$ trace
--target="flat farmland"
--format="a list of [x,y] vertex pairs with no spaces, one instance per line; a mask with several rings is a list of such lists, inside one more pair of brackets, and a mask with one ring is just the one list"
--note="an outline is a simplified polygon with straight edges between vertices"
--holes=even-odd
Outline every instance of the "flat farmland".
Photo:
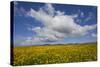
[[84,43],[82,44],[62,44],[50,45],[34,46],[24,46],[14,47],[13,50],[13,60],[12,62],[14,66],[19,65],[30,65],[45,64],[52,64],[63,63],[78,62],[92,61],[96,61],[97,59],[97,44],[95,43]]

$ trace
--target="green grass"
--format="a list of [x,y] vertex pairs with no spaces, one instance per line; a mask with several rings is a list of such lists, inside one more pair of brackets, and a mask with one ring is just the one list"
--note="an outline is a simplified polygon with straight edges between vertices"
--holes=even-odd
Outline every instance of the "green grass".
[[87,43],[83,44],[69,44],[59,45],[55,45],[39,46],[27,46],[15,47],[14,50],[14,54],[13,52],[14,56],[13,65],[28,65],[43,64],[51,64],[62,63],[77,62],[93,61],[96,61],[97,59],[97,47],[96,43]]

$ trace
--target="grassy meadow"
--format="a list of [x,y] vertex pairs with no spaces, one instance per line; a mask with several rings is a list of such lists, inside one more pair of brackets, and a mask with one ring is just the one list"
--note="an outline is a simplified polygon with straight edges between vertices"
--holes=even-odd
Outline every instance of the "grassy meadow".
[[38,46],[26,46],[14,47],[13,50],[13,62],[12,60],[14,66],[19,65],[29,65],[44,64],[53,64],[62,63],[77,62],[93,61],[96,61],[97,59],[97,44],[95,43],[86,43],[82,44],[64,44],[58,45],[60,44],[56,45],[52,45]]

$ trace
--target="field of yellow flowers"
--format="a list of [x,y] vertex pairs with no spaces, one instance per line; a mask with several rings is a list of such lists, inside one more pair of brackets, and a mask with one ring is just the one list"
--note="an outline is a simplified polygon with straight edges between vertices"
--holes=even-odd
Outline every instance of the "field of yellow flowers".
[[87,43],[83,44],[67,44],[61,45],[63,44],[59,45],[49,45],[45,46],[47,45],[43,46],[22,46],[13,48],[14,52],[13,50],[13,62],[12,60],[13,65],[29,65],[44,64],[53,64],[62,63],[77,62],[93,61],[96,61],[97,59],[97,47],[96,43]]

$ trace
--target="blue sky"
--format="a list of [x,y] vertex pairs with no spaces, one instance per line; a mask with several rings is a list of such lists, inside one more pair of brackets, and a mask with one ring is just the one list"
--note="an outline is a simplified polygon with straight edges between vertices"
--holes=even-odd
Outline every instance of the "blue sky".
[[76,5],[58,4],[43,3],[25,2],[21,2],[15,1],[14,4],[14,44],[18,46],[25,45],[39,45],[46,44],[69,43],[77,43],[92,42],[96,42],[97,38],[97,7],[95,6],[88,6]]

